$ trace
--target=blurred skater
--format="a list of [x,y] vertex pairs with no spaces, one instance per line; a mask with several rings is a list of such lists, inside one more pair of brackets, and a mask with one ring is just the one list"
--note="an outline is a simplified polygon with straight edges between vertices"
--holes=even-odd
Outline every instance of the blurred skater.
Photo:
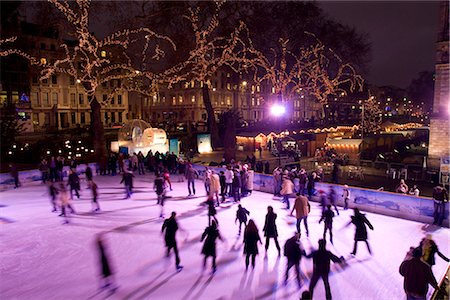
[[238,234],[240,237],[242,224],[245,224],[243,225],[247,226],[247,217],[250,213],[250,212],[239,204],[238,207],[238,211],[237,209],[235,223],[238,221],[239,221],[239,232]]
[[278,215],[273,212],[273,207],[269,206],[268,205],[267,211],[268,209],[268,213],[266,215],[265,220],[265,224],[263,229],[266,240],[265,246],[266,252],[266,256],[269,245],[269,241],[271,237],[275,240],[275,244],[278,251],[278,256],[280,256],[280,248],[279,243],[277,238],[278,236],[277,227],[275,222]]
[[66,214],[66,208],[70,209],[72,214],[76,213],[70,202],[70,197],[66,187],[63,182],[60,183],[59,192],[59,197],[61,209],[61,214],[58,216],[62,216],[65,219],[63,223],[65,224],[69,223],[69,221]]
[[172,191],[172,187],[170,177],[170,173],[168,169],[166,167],[164,170],[163,176],[165,185],[166,184],[167,184],[170,190],[171,191]]
[[75,191],[75,193],[78,199],[80,198],[79,189],[80,191],[80,181],[77,173],[72,169],[71,168],[70,173],[68,179],[68,184],[66,184],[70,186],[70,199],[73,200],[73,191]]
[[215,206],[214,200],[212,196],[209,196],[206,202],[206,203],[208,207],[208,225],[211,225],[211,219],[213,219],[218,225],[218,221],[215,215],[217,214],[217,212]]
[[212,257],[212,272],[215,273],[216,271],[216,241],[218,237],[221,241],[223,239],[222,238],[217,227],[217,223],[213,220],[212,219],[211,224],[211,225],[207,227],[202,235],[201,240],[201,241],[205,241],[202,249],[202,253],[204,256],[204,262],[203,267],[206,268],[206,262],[208,257]]
[[436,253],[440,257],[447,262],[449,262],[449,258],[448,258],[443,254],[439,251],[438,247],[432,238],[432,234],[427,234],[425,238],[424,237],[420,243],[420,248],[422,251],[422,260],[432,267],[435,263],[435,255]]
[[325,286],[326,295],[326,299],[332,299],[331,291],[328,278],[330,270],[330,260],[336,263],[340,263],[342,260],[325,248],[326,244],[325,240],[321,239],[320,238],[319,242],[319,249],[314,251],[310,254],[305,257],[313,258],[313,272],[309,286],[309,290],[311,294],[311,298],[313,298],[313,292],[316,285],[319,279],[322,278]]
[[284,255],[287,259],[287,263],[285,277],[285,286],[288,280],[289,274],[289,270],[293,267],[295,268],[297,281],[299,287],[301,286],[300,271],[300,261],[302,256],[306,256],[305,250],[303,248],[299,240],[300,238],[300,233],[296,232],[295,235],[287,240],[284,246]]
[[246,265],[246,269],[247,271],[249,265],[250,255],[252,258],[252,267],[254,270],[255,266],[255,259],[257,254],[258,256],[258,242],[262,244],[260,236],[258,232],[258,227],[257,229],[256,225],[252,219],[251,219],[245,229],[244,234],[244,254],[246,254],[246,259],[245,261]]
[[290,213],[292,216],[295,209],[297,222],[296,223],[297,232],[301,234],[300,226],[302,219],[304,222],[304,224],[306,231],[307,236],[309,236],[308,224],[307,223],[307,218],[310,211],[310,205],[307,197],[303,195],[300,192],[296,194],[296,197],[294,205]]
[[105,289],[110,287],[113,292],[118,288],[114,286],[113,272],[110,265],[105,243],[104,237],[98,233],[96,243],[99,256],[99,264],[101,276],[100,283],[100,289]]
[[175,216],[176,218],[176,212],[172,212],[171,217],[165,220],[163,224],[161,232],[164,233],[165,230],[165,241],[167,249],[167,257],[169,256],[171,248],[172,250],[173,248],[175,255],[176,270],[179,271],[184,267],[180,265],[180,260],[177,245],[176,237],[176,233],[178,229],[178,225]]
[[331,209],[331,204],[327,205],[327,209],[323,212],[321,219],[319,220],[319,224],[323,221],[324,221],[324,225],[323,240],[326,240],[326,232],[329,231],[330,239],[330,241],[333,245],[333,240],[332,227],[333,219],[335,215],[334,213]]
[[337,215],[339,215],[339,212],[337,206],[336,207],[337,194],[333,186],[330,186],[329,195],[328,194],[329,199],[329,203],[333,206],[336,211]]
[[163,178],[159,172],[156,173],[156,179],[155,177],[154,184],[153,189],[154,189],[157,195],[157,204],[159,204],[161,208],[160,215],[161,219],[164,215],[164,211],[163,210],[164,206],[164,202],[166,195],[166,186],[164,178]]
[[56,212],[57,210],[57,206],[56,199],[58,194],[58,190],[55,185],[55,183],[51,181],[47,181],[48,186],[49,190],[49,193],[52,206],[52,212]]
[[358,208],[354,208],[354,216],[351,216],[351,220],[347,225],[347,226],[353,223],[354,224],[356,228],[355,230],[354,245],[353,251],[351,253],[352,255],[356,255],[357,247],[357,242],[359,241],[363,241],[366,243],[369,253],[372,254],[367,238],[368,238],[367,233],[366,225],[372,230],[374,229],[372,225],[365,216],[364,214],[360,213],[360,212]]
[[100,211],[100,207],[98,201],[98,188],[97,184],[93,181],[91,180],[89,185],[92,192],[92,207],[93,212],[98,212]]
[[125,187],[126,195],[125,199],[129,199],[130,198],[132,194],[133,184],[133,178],[134,176],[130,170],[127,170],[122,176],[122,181],[121,179],[120,183],[124,183]]
[[343,192],[342,196],[344,200],[344,210],[347,210],[348,208],[348,202],[350,198],[350,191],[348,185],[344,185]]

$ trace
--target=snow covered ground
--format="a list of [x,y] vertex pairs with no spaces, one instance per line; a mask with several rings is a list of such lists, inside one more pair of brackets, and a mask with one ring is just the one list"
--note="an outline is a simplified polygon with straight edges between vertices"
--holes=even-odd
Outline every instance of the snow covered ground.
[[[278,258],[276,249],[272,240],[266,260],[263,246],[261,246],[254,271],[245,272],[242,239],[237,237],[237,227],[234,223],[236,206],[228,202],[218,209],[218,217],[224,242],[218,242],[218,272],[211,276],[209,260],[207,269],[202,273],[202,262],[200,237],[208,221],[206,209],[198,204],[205,200],[203,183],[196,181],[197,198],[185,198],[187,191],[186,183],[173,183],[174,189],[166,203],[166,215],[177,210],[179,226],[187,231],[178,231],[178,242],[183,270],[179,273],[175,272],[174,257],[166,258],[163,238],[160,232],[162,223],[153,189],[153,176],[136,176],[134,193],[131,200],[123,200],[124,190],[119,177],[96,177],[100,193],[99,200],[103,212],[95,215],[91,213],[90,192],[83,183],[81,199],[72,201],[78,214],[70,216],[70,224],[64,225],[56,212],[52,214],[46,187],[35,182],[21,188],[0,193],[1,214],[0,251],[0,297],[4,299],[113,299],[298,299],[302,291],[308,287],[312,269],[312,261],[304,258],[300,264],[305,277],[301,290],[297,288],[293,268],[287,287],[283,284],[286,261],[284,257]],[[334,221],[334,246],[327,242],[327,248],[337,255],[349,259],[346,268],[333,264],[330,280],[333,299],[405,299],[403,288],[403,279],[398,272],[398,268],[410,246],[417,246],[425,233],[431,233],[443,253],[448,256],[450,251],[449,229],[368,213],[367,216],[376,230],[369,232],[369,239],[374,255],[370,256],[364,244],[358,245],[358,254],[353,258],[348,254],[352,251],[354,230],[353,226],[344,227],[349,222],[352,211],[341,211]],[[278,215],[279,240],[281,245],[295,232],[295,219],[289,216],[282,203],[267,193],[254,192],[252,196],[242,200],[242,205],[247,208],[261,231],[267,206],[272,205]],[[106,231],[106,241],[119,288],[113,295],[98,290],[98,256],[94,244],[95,234]],[[301,240],[308,254],[315,247],[323,231],[323,224],[318,224],[321,209],[313,202],[309,219],[310,237],[302,236]],[[448,265],[439,257],[433,270],[438,281]],[[314,294],[314,299],[325,299],[324,285],[320,280]]]

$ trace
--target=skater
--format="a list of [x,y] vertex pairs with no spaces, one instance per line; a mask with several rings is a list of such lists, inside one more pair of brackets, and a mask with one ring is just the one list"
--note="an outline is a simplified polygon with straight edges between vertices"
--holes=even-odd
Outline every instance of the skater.
[[93,212],[98,212],[100,211],[100,207],[98,201],[98,188],[97,184],[93,181],[90,181],[90,186],[92,193],[93,199],[92,197],[92,202]]
[[315,193],[315,183],[320,180],[319,179],[316,172],[313,171],[309,176],[308,179],[307,187],[308,197],[311,202],[312,198],[312,197]]
[[138,171],[139,175],[145,175],[145,159],[143,154],[140,150],[138,154],[137,153],[138,163]]
[[234,171],[232,185],[232,193],[235,204],[236,202],[240,202],[241,194],[240,195],[241,189],[241,176],[238,170],[236,168]]
[[114,282],[112,269],[110,265],[108,256],[107,254],[103,236],[100,234],[98,234],[96,243],[100,260],[99,261],[99,265],[101,270],[101,274],[100,289],[104,289],[112,286],[112,287],[111,291],[115,291],[118,287],[114,287]]
[[365,216],[364,214],[360,213],[359,209],[358,208],[354,208],[354,216],[351,217],[351,221],[347,224],[347,226],[353,223],[356,227],[354,241],[354,247],[352,252],[351,253],[352,255],[356,255],[357,247],[357,242],[360,241],[364,241],[366,244],[369,252],[372,256],[372,253],[369,244],[367,240],[367,233],[366,224],[371,230],[375,229]]
[[422,260],[428,264],[431,268],[435,263],[435,254],[438,254],[441,258],[447,262],[449,262],[449,258],[448,258],[440,252],[436,244],[432,238],[432,234],[427,234],[425,238],[420,242],[420,246],[419,246],[422,252]]
[[167,187],[167,184],[170,190],[171,191],[172,191],[172,187],[170,177],[170,173],[168,169],[166,168],[165,167],[163,175],[164,180],[164,184],[165,183]]
[[205,257],[204,256],[204,261],[203,268],[206,268],[206,264],[207,258],[211,256],[212,258],[212,273],[216,273],[216,241],[218,237],[221,241],[223,239],[222,238],[217,227],[217,223],[213,220],[212,219],[211,224],[211,225],[207,227],[202,235],[201,240],[201,241],[205,241],[202,249],[202,253]]
[[307,236],[309,236],[308,224],[307,223],[307,218],[310,211],[310,205],[307,197],[302,195],[300,194],[302,193],[297,193],[294,205],[290,213],[291,217],[292,216],[295,209],[296,214],[296,219],[297,219],[296,223],[297,233],[301,233],[300,226],[302,219],[304,222],[304,224],[306,231]]
[[86,180],[88,183],[93,180],[93,174],[92,170],[88,164],[86,164],[85,175]]
[[61,181],[59,189],[59,197],[61,209],[61,214],[58,216],[61,216],[65,218],[64,224],[70,223],[69,222],[66,213],[66,208],[69,208],[71,211],[71,213],[75,214],[75,210],[74,209],[71,205],[70,200],[70,196],[69,198],[68,192],[65,185]]
[[238,221],[239,221],[239,230],[238,234],[240,237],[241,231],[241,227],[243,223],[246,227],[247,225],[247,217],[250,213],[249,211],[241,206],[241,204],[238,205],[238,211],[237,209],[235,223]]
[[124,173],[123,172],[122,179],[120,182],[120,183],[124,183],[125,187],[126,195],[125,199],[129,199],[130,198],[132,194],[133,184],[133,178],[134,176],[130,170],[126,170],[128,171]]
[[214,200],[212,196],[209,196],[206,202],[208,207],[208,225],[211,225],[211,218],[212,220],[213,218],[217,225],[218,223],[218,221],[215,215],[216,215],[217,212],[216,211]]
[[205,171],[204,184],[206,195],[208,196],[210,192],[211,184],[211,176],[212,172],[206,166]]
[[49,166],[50,172],[50,180],[53,182],[58,181],[57,178],[56,164],[56,160],[54,156],[52,156],[50,160]]
[[165,230],[165,241],[167,249],[167,253],[166,256],[169,257],[170,251],[173,248],[175,255],[176,270],[179,271],[184,267],[180,265],[180,260],[177,245],[176,237],[176,233],[178,229],[178,225],[175,216],[176,218],[176,212],[172,212],[171,217],[165,220],[162,227],[161,231],[163,234]]
[[436,225],[442,226],[443,221],[445,218],[445,206],[449,199],[447,190],[446,190],[442,184],[440,184],[434,188],[433,191],[432,197],[434,201],[434,220],[433,224]]
[[246,270],[248,270],[250,255],[252,258],[252,267],[254,270],[255,266],[255,259],[257,254],[258,256],[258,242],[262,244],[260,236],[258,232],[258,229],[256,225],[252,219],[250,219],[246,227],[244,233],[244,254],[246,254],[246,261],[245,259],[246,266]]
[[50,198],[52,206],[52,212],[56,212],[57,211],[57,207],[56,200],[58,194],[58,190],[55,185],[56,184],[51,181],[48,181],[47,183],[48,185]]
[[39,166],[39,169],[41,173],[42,183],[44,183],[44,185],[49,178],[49,168],[47,160],[44,158],[43,158]]
[[412,258],[408,260],[408,254],[405,259],[401,264],[399,269],[399,273],[404,277],[404,289],[408,300],[423,300],[427,299],[428,287],[429,284],[436,289],[440,289],[429,265],[421,260],[422,254],[420,248],[415,248],[412,252]]
[[339,213],[338,209],[336,205],[336,201],[337,195],[335,190],[332,185],[331,187],[330,185],[329,196],[328,194],[329,199],[329,203],[333,206],[336,211],[337,215],[339,215]]
[[333,240],[332,229],[333,218],[335,215],[333,211],[331,209],[331,205],[329,204],[328,203],[327,208],[323,213],[321,218],[319,221],[319,225],[323,220],[324,222],[324,227],[323,240],[326,240],[326,234],[327,230],[329,231],[330,239],[331,244],[333,244]]
[[287,264],[285,276],[285,285],[287,284],[289,271],[294,265],[296,271],[297,281],[299,287],[301,286],[300,271],[300,261],[302,256],[306,256],[305,250],[303,248],[299,240],[300,238],[300,234],[298,231],[295,235],[287,240],[284,246],[284,255],[287,259]]
[[19,180],[19,173],[15,165],[13,164],[9,164],[11,177],[13,178],[14,182],[14,189],[18,189],[17,188],[22,185],[21,184]]
[[221,201],[222,203],[225,202],[226,188],[226,177],[224,171],[220,171],[219,179],[220,183],[220,187],[221,193],[220,195],[222,200]]
[[68,184],[66,185],[70,185],[70,199],[73,200],[73,191],[75,191],[75,193],[78,199],[80,198],[79,192],[80,188],[80,181],[78,176],[76,172],[73,172],[75,171],[71,169],[70,172],[68,179]]
[[157,173],[154,181],[154,185],[153,188],[157,195],[157,205],[158,203],[161,207],[160,217],[162,218],[164,214],[163,210],[165,197],[166,189],[166,187],[164,179],[161,175],[160,173]]
[[287,177],[284,177],[282,183],[282,185],[280,193],[283,197],[283,202],[286,203],[286,209],[288,209],[290,208],[290,204],[289,197],[290,196],[293,194],[294,190],[294,185],[292,181]]
[[311,298],[313,298],[313,292],[316,285],[319,279],[322,278],[325,286],[326,295],[326,299],[332,299],[331,291],[328,278],[330,270],[330,260],[336,263],[340,263],[341,259],[326,249],[326,243],[324,239],[320,239],[318,243],[320,248],[305,257],[313,259],[313,272],[309,286],[309,290],[311,294]]
[[301,195],[305,195],[305,192],[308,179],[307,176],[305,169],[302,168],[300,171],[299,176],[298,174],[299,180],[299,191],[298,191]]
[[220,205],[219,198],[220,182],[220,178],[218,174],[217,174],[213,171],[211,171],[210,180],[210,190],[209,195],[214,198],[215,195],[216,199],[216,205],[218,206]]
[[[188,186],[189,195],[187,196],[195,195],[195,177],[199,178],[198,177],[198,172],[194,169],[190,163],[188,163],[186,169],[185,176],[187,180]],[[192,194],[191,191],[191,185],[192,187]]]
[[234,174],[230,165],[228,165],[227,168],[224,173],[225,177],[226,188],[225,191],[226,196],[231,197],[233,194],[233,190],[232,186],[234,175]]
[[267,211],[268,209],[268,213],[266,215],[265,220],[265,224],[263,229],[264,233],[264,235],[266,238],[266,245],[265,243],[266,254],[267,256],[267,251],[269,246],[269,242],[270,238],[274,238],[276,247],[278,251],[278,256],[280,256],[280,248],[279,243],[277,238],[278,236],[277,227],[275,222],[278,215],[273,212],[273,208],[272,206],[268,206]]
[[344,210],[347,210],[348,208],[348,202],[350,199],[350,191],[348,185],[344,185],[343,191],[343,195],[342,196],[344,200]]

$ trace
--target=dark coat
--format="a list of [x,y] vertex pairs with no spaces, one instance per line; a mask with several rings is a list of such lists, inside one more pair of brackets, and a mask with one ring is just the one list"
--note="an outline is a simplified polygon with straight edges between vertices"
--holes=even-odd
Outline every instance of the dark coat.
[[273,213],[267,213],[266,217],[265,218],[265,224],[263,229],[264,233],[264,236],[269,237],[276,237],[278,236],[277,227],[275,223],[276,217],[277,219],[277,214]]
[[88,166],[87,168],[86,166],[85,175],[87,180],[91,181],[93,177],[93,173],[91,168]]
[[[331,228],[333,222],[333,218],[335,215],[333,211],[328,209],[324,211],[320,220],[319,221],[320,223],[323,219],[324,220],[325,224],[327,227],[327,228]],[[367,236],[367,233],[366,234]]]
[[306,256],[309,258],[313,258],[313,272],[317,274],[328,274],[330,270],[330,261],[336,262],[340,262],[340,259],[335,255],[329,251],[325,249],[322,250],[320,249],[316,251],[314,251],[309,255]]
[[103,277],[106,278],[112,275],[112,271],[108,260],[104,246],[102,242],[98,242],[98,248],[100,257],[101,271]]
[[134,175],[131,173],[124,173],[122,179],[120,183],[124,183],[127,186],[133,187],[133,179]]
[[239,172],[235,172],[234,175],[232,183],[232,187],[235,188],[240,188],[242,183],[241,180],[241,176]]
[[164,179],[161,177],[156,177],[154,181],[154,188],[156,192],[157,195],[162,195],[165,189]]
[[434,287],[437,287],[437,283],[430,266],[425,263],[419,258],[411,258],[413,259],[403,261],[399,269],[400,274],[404,277],[404,289],[406,293],[425,297],[428,291],[428,284],[430,284]]
[[178,229],[177,221],[172,216],[164,221],[162,228],[163,233],[165,229],[165,242],[167,247],[171,248],[175,246],[176,246],[176,241],[175,236]]
[[299,263],[301,259],[301,255],[306,256],[305,250],[300,247],[300,245],[295,236],[286,241],[284,248],[284,255],[287,257],[288,261],[291,261],[295,263]]
[[372,225],[367,219],[364,214],[357,214],[359,215],[352,216],[351,219],[351,223],[352,223],[356,226],[355,237],[355,241],[366,241],[367,239],[367,233],[366,224],[372,230],[373,230],[373,226]]
[[236,213],[236,220],[239,220],[239,222],[244,223],[248,222],[247,221],[247,215],[251,214],[250,213],[248,210],[242,207],[240,209],[239,207]]
[[208,209],[208,215],[211,216],[215,216],[217,212],[216,211],[215,205],[214,201],[210,200],[207,201]]
[[205,230],[203,234],[202,233],[201,241],[205,240],[202,250],[202,254],[206,256],[211,256],[215,257],[216,255],[216,242],[217,238],[221,239],[221,237],[219,232],[217,228],[212,226],[208,226]]
[[71,173],[68,178],[68,183],[71,187],[72,188],[80,189],[80,181],[78,175],[75,173]]
[[257,244],[259,240],[261,243],[261,240],[258,232],[248,232],[247,229],[244,233],[244,254],[253,254],[257,255],[258,253],[258,246]]
[[438,249],[436,243],[432,240],[429,241],[430,244],[429,247],[425,247],[425,239],[423,239],[420,243],[420,247],[422,251],[422,258],[425,262],[431,266],[435,265],[435,254],[437,254],[443,259],[449,263],[449,259],[442,254]]

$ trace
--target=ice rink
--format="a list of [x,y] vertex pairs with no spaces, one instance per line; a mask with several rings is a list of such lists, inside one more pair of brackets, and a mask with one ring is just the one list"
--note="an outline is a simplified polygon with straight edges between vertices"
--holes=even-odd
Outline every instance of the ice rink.
[[[237,205],[229,202],[218,208],[219,229],[225,241],[217,243],[218,255],[218,272],[211,276],[210,260],[204,272],[200,237],[208,222],[207,209],[199,203],[206,200],[203,182],[196,181],[197,197],[187,198],[187,183],[175,183],[165,206],[166,217],[172,211],[178,212],[178,223],[183,230],[178,230],[178,243],[183,270],[177,274],[173,256],[165,258],[165,248],[161,228],[163,220],[159,218],[159,209],[153,189],[153,177],[136,175],[132,199],[124,200],[124,190],[120,176],[94,177],[99,187],[100,214],[91,213],[91,191],[82,183],[81,198],[72,202],[77,214],[71,215],[69,224],[63,225],[58,213],[52,213],[46,186],[35,182],[21,188],[0,193],[1,218],[0,281],[0,294],[2,299],[246,299],[299,299],[302,291],[307,289],[312,271],[312,260],[303,258],[300,266],[305,276],[302,287],[298,288],[292,268],[288,284],[284,286],[285,257],[279,257],[272,240],[266,259],[264,247],[260,245],[255,270],[245,272],[242,239],[237,236],[238,228],[234,222]],[[334,220],[334,246],[327,241],[327,248],[338,256],[345,256],[348,264],[344,267],[333,265],[330,277],[331,291],[334,299],[406,299],[403,289],[403,279],[397,270],[410,246],[417,246],[426,233],[431,233],[443,254],[449,256],[449,229],[368,213],[367,217],[376,229],[368,233],[373,255],[369,254],[365,245],[359,243],[356,257],[350,255],[353,246],[354,226],[345,227],[354,211],[342,211]],[[263,238],[262,228],[268,204],[273,206],[277,215],[280,246],[295,232],[295,218],[289,216],[282,203],[270,194],[255,192],[251,197],[243,198],[241,204],[251,212],[250,218],[254,219]],[[114,294],[99,290],[99,277],[98,254],[94,244],[96,233],[106,232],[106,241],[111,262],[119,288]],[[313,202],[309,218],[310,236],[303,235],[301,241],[308,255],[322,236],[323,224],[318,224],[321,209]],[[447,266],[446,262],[437,256],[433,269],[436,279],[440,280]],[[325,299],[324,285],[321,279],[314,290],[314,299]]]

